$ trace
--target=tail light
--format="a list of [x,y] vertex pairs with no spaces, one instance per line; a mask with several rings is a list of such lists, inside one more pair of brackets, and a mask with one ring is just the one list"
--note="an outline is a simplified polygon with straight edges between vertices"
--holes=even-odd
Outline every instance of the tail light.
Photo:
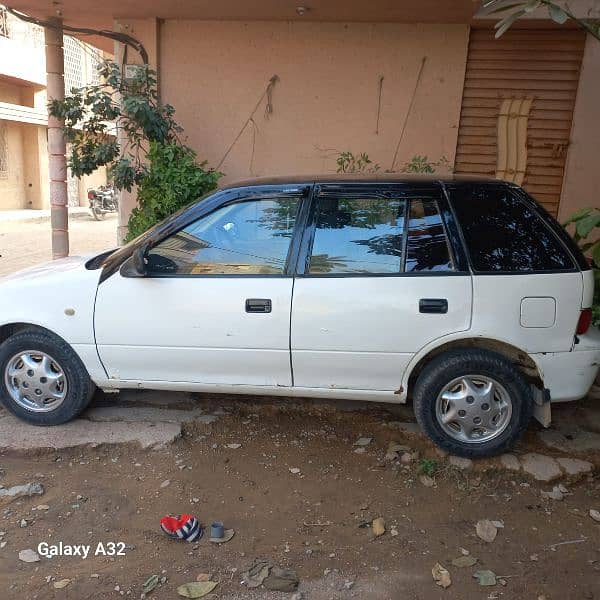
[[89,200],[90,200],[94,199],[95,195],[94,191],[88,191],[87,195]]
[[581,310],[576,330],[576,335],[582,335],[586,333],[589,329],[591,325],[592,321],[592,309],[588,308]]

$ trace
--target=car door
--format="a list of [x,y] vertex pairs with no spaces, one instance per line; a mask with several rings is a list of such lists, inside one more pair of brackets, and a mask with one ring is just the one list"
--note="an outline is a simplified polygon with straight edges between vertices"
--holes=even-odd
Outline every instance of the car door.
[[446,233],[452,215],[438,185],[354,185],[326,185],[315,188],[308,225],[303,239],[293,297],[291,343],[294,385],[300,387],[392,391],[398,390],[404,370],[413,355],[421,348],[437,338],[470,328],[472,300],[471,278],[463,258],[452,251]]
[[302,192],[267,194],[260,197],[227,203],[159,242],[147,253],[147,277],[128,277],[124,268],[102,282],[98,289],[95,312],[95,329],[98,352],[110,378],[123,381],[170,382],[264,386],[291,386],[289,343],[290,315],[293,279],[288,272],[288,256],[302,199]]

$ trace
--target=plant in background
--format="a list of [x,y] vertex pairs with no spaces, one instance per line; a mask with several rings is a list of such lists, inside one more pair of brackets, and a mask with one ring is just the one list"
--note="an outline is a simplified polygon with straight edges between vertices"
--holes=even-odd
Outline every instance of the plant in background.
[[205,169],[206,161],[197,165],[193,151],[176,143],[162,144],[152,140],[146,157],[147,167],[145,174],[141,178],[137,190],[138,206],[133,209],[129,220],[127,241],[133,239],[154,225],[195,200],[200,196],[216,187],[220,173]]
[[[338,152],[336,160],[337,168],[337,173],[375,173],[380,171],[380,165],[372,161],[367,153],[363,152],[357,155],[349,151]],[[437,161],[429,161],[427,156],[414,155],[411,160],[404,165],[400,172],[407,173],[435,173],[437,169],[442,168],[452,172],[452,167],[447,158],[443,156]],[[391,170],[386,170],[385,173],[391,173]]]
[[451,166],[447,158],[443,156],[436,162],[429,161],[427,156],[415,155],[410,161],[406,163],[401,170],[401,172],[408,173],[435,173],[438,168],[444,168],[451,172]]
[[[563,225],[566,227],[570,225],[574,225],[573,238],[585,254],[591,257],[595,278],[595,290],[592,310],[593,314],[593,322],[595,326],[600,326],[600,214],[600,209],[596,208],[584,208],[573,214]],[[592,241],[589,237],[593,237]]]
[[337,168],[337,173],[374,173],[379,171],[380,167],[378,163],[373,163],[368,154],[363,152],[356,156],[351,151],[347,151],[343,152],[340,152],[336,160]]
[[600,40],[600,20],[596,19],[582,18],[575,16],[570,10],[566,2],[559,3],[548,0],[522,0],[508,3],[504,0],[483,0],[482,5],[485,15],[502,14],[502,18],[495,25],[496,32],[495,37],[499,38],[510,28],[515,21],[541,8],[547,9],[548,15],[554,22],[562,25],[569,20],[598,40]]
[[[130,191],[138,185],[138,206],[131,214],[128,239],[135,237],[153,225],[200,196],[215,188],[221,173],[206,168],[206,162],[196,163],[196,153],[180,141],[181,128],[174,119],[174,107],[160,102],[156,82],[156,73],[147,66],[140,66],[131,80],[124,78],[118,65],[110,60],[99,65],[100,80],[104,83],[72,89],[66,99],[50,101],[49,109],[51,116],[64,120],[63,131],[71,149],[68,163],[74,177],[89,175],[101,166],[107,166],[109,176],[117,189]],[[124,141],[122,145],[116,135],[118,131],[122,132]]]

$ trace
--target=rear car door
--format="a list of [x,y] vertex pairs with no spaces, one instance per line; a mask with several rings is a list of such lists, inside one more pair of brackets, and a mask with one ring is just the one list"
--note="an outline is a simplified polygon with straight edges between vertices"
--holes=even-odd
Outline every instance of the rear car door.
[[415,185],[393,184],[356,184],[315,186],[308,223],[301,245],[292,305],[291,344],[294,385],[298,387],[393,391],[399,388],[403,373],[412,356],[421,348],[435,339],[470,328],[472,294],[471,277],[464,264],[464,258],[456,255],[450,246],[446,231],[453,224],[448,206],[439,186],[429,183]]
[[147,277],[129,277],[124,268],[101,283],[98,289],[95,314],[95,329],[98,352],[110,378],[123,381],[186,382],[209,384],[268,386],[291,386],[289,343],[290,316],[293,281],[288,264],[297,218],[305,193],[297,188],[289,192],[263,193],[228,203],[164,239],[151,249],[147,257]]

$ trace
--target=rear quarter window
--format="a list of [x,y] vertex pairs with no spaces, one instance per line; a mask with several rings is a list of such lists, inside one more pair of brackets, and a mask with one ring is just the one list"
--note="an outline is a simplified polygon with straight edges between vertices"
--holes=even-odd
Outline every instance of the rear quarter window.
[[575,268],[574,262],[562,244],[536,213],[509,188],[502,186],[473,186],[458,187],[452,190],[452,203],[463,234],[473,269],[478,272],[501,272],[518,273],[552,271],[569,271]]

